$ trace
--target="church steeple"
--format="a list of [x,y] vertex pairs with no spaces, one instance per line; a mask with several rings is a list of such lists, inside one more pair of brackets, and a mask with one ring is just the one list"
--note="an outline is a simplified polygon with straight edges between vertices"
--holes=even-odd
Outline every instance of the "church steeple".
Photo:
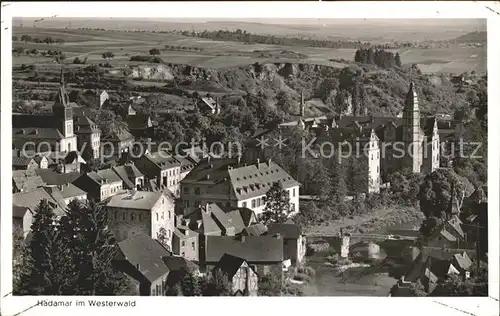
[[403,112],[403,141],[408,149],[405,161],[406,161],[405,166],[411,168],[415,172],[420,172],[422,161],[422,142],[420,122],[420,114],[417,91],[413,82],[411,82],[405,101]]
[[53,114],[56,118],[59,123],[59,128],[64,137],[73,137],[73,115],[72,108],[69,103],[69,97],[67,93],[65,88],[64,73],[63,65],[61,65],[60,81],[60,85],[58,93],[54,101],[53,110]]

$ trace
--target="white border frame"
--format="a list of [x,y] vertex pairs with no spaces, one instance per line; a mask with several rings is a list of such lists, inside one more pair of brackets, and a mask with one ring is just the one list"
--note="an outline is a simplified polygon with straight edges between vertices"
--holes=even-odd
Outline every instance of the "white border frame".
[[[489,84],[489,116],[495,118],[500,113],[500,58],[500,4],[496,2],[403,2],[399,1],[373,2],[349,2],[177,2],[173,3],[163,2],[87,2],[30,2],[2,3],[1,16],[2,47],[1,64],[1,148],[2,181],[1,192],[1,279],[0,306],[2,315],[16,315],[45,297],[12,297],[9,293],[12,287],[12,234],[11,151],[12,57],[11,53],[12,17],[41,17],[50,18],[56,14],[60,17],[110,17],[161,18],[272,18],[399,18],[403,19],[418,18],[488,18],[488,59],[487,63]],[[207,303],[201,312],[189,306],[190,298],[167,298],[133,297],[137,302],[136,308],[96,308],[95,311],[102,311],[110,315],[135,315],[139,312],[154,308],[154,314],[199,312],[217,315],[226,311],[235,311],[244,315],[256,312],[306,314],[316,309],[331,312],[348,312],[352,314],[388,315],[437,313],[441,316],[462,313],[473,315],[498,315],[499,279],[499,252],[498,248],[499,232],[499,173],[499,145],[500,125],[492,121],[488,126],[489,144],[488,152],[489,220],[489,288],[490,298],[385,298],[381,297],[269,298],[196,298]],[[49,308],[37,307],[26,311],[21,315],[66,315],[70,312],[74,315],[84,315],[92,310],[85,308]],[[245,303],[256,308],[242,308],[240,299],[246,299]],[[64,297],[59,300],[74,301],[78,297]],[[287,300],[276,305],[276,299]],[[82,298],[85,302],[90,298]]]

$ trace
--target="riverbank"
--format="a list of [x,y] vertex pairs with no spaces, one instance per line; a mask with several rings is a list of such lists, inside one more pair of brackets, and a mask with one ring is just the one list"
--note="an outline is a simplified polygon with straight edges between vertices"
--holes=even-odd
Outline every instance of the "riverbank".
[[307,226],[303,229],[305,234],[311,233],[318,234],[324,233],[325,235],[338,233],[342,229],[354,233],[363,233],[384,231],[389,227],[402,226],[420,226],[424,218],[424,216],[418,207],[397,207],[382,207],[373,211],[369,214],[354,216],[324,223],[323,225]]

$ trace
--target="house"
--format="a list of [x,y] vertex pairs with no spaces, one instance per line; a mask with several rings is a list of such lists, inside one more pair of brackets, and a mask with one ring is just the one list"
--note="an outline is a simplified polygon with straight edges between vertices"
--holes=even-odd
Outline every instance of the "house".
[[134,190],[141,190],[145,185],[145,178],[144,176],[135,165],[133,162],[130,162],[120,166],[115,166],[111,168],[118,176],[122,180],[125,189]]
[[106,102],[109,100],[109,95],[104,89],[99,95],[99,108],[103,108],[102,107],[105,103]]
[[181,163],[166,151],[160,151],[153,153],[147,153],[134,160],[134,162],[138,169],[149,179],[156,179],[159,183],[160,187],[164,187],[171,191],[175,195],[177,195],[179,190],[179,183],[181,175]]
[[182,155],[175,155],[174,157],[180,164],[180,176],[179,181],[182,181],[187,175],[195,166],[196,162]]
[[283,249],[283,239],[279,236],[206,236],[206,246],[204,250],[205,254],[204,258],[200,257],[200,269],[209,269],[217,264],[225,254],[227,254],[244,259],[253,270],[260,276],[266,275],[272,272],[282,277]]
[[200,98],[197,104],[197,107],[200,112],[208,114],[220,114],[220,106],[217,98],[215,100],[211,97],[203,97],[201,98]]
[[59,217],[65,215],[64,210],[66,206],[64,202],[55,198],[48,192],[46,188],[41,187],[27,192],[13,193],[13,225],[22,229],[26,239],[31,230],[31,226],[33,222],[33,215],[42,200],[47,200],[49,204],[53,207],[54,213]]
[[87,198],[87,193],[74,185],[70,183],[66,183],[68,184],[59,185],[57,186],[47,187],[47,191],[52,194],[59,194],[62,199],[64,200],[65,204],[65,205],[69,205],[70,202],[74,200],[79,200],[77,201],[86,200]]
[[12,169],[15,170],[33,170],[39,168],[39,166],[37,162],[36,162],[34,158],[22,157],[13,157],[12,160]]
[[84,191],[88,193],[88,198],[98,201],[102,201],[123,191],[123,181],[118,176],[112,169],[104,169],[96,171],[83,174],[77,179],[72,183]]
[[101,131],[99,127],[91,119],[86,116],[75,116],[75,124],[76,128],[75,133],[77,135],[78,143],[78,149],[88,157],[98,159],[100,155],[101,137]]
[[[66,91],[63,74],[63,70],[61,68],[61,83],[52,108],[52,115],[36,115],[12,113],[12,135],[13,143],[17,149],[23,149],[37,152],[38,151],[69,152],[77,149],[77,138],[74,133],[73,116],[72,106],[69,101],[69,97]],[[43,144],[51,148],[41,148]]]
[[[267,228],[264,224],[260,223],[255,223],[257,224],[254,224],[244,228],[241,234],[245,236],[259,236],[263,235],[267,233]],[[284,257],[286,258],[285,254]]]
[[163,259],[170,256],[170,252],[157,241],[146,235],[137,234],[117,243],[118,253],[113,261],[113,266],[120,271],[130,276],[139,283],[139,294],[142,296],[161,296],[165,295],[167,280],[170,271]]
[[38,155],[34,157],[35,162],[37,163],[40,169],[48,169],[49,167],[50,166],[54,164],[52,160],[44,156]]
[[243,163],[238,159],[214,159],[209,157],[199,162],[181,182],[181,195],[182,207],[184,214],[188,214],[202,205],[209,203],[216,203],[222,206],[248,208],[258,214],[262,213],[265,207],[264,199],[268,190],[277,182],[289,193],[292,212],[298,213],[299,183],[275,163],[271,161],[263,162],[258,161],[248,165]]
[[142,234],[157,240],[161,233],[161,229],[165,229],[165,243],[171,250],[172,242],[172,235],[174,231],[174,202],[161,193],[156,192],[138,191],[133,190],[124,192],[111,196],[106,203],[110,228],[115,234],[117,240],[124,240],[131,236]]
[[36,169],[36,175],[40,177],[47,186],[53,186],[64,185],[70,183],[72,183],[82,175],[78,172],[59,173],[54,170],[50,169]]
[[181,256],[186,259],[195,262],[199,261],[199,235],[197,232],[190,229],[186,226],[179,226],[174,229],[174,232],[172,238],[172,252],[174,255]]
[[133,145],[135,139],[133,135],[126,130],[122,128],[118,128],[111,131],[101,137],[102,152],[107,156],[119,157],[123,154],[129,152]]
[[20,170],[16,170],[12,172],[13,186],[13,193],[23,192],[27,192],[46,185],[42,178],[35,173],[35,171]]
[[360,242],[354,244],[349,246],[349,255],[354,258],[360,260],[369,260],[378,259],[376,260],[385,259],[386,255],[383,249],[381,249],[379,245],[373,242],[360,241]]
[[226,275],[231,286],[232,295],[253,296],[258,296],[258,282],[259,278],[258,275],[243,258],[233,256],[225,253],[220,260],[215,266],[213,272],[219,271]]
[[304,259],[306,251],[306,237],[303,235],[299,226],[295,224],[287,223],[282,224],[271,224],[267,226],[267,235],[274,235],[279,234],[283,239],[283,256],[284,260],[290,259],[293,265],[298,265],[302,263]]
[[181,151],[184,153],[180,154],[180,155],[190,160],[195,164],[199,162],[199,161],[208,157],[207,149],[205,147],[204,149],[198,146],[192,146]]
[[136,114],[132,115],[129,115],[126,119],[127,124],[132,135],[138,138],[152,138],[154,135],[154,127],[153,122],[150,115],[146,114]]

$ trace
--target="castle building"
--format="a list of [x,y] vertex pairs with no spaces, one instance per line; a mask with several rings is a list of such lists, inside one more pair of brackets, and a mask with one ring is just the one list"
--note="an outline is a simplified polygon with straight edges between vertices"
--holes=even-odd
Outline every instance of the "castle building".
[[[415,85],[411,82],[403,107],[403,115],[396,117],[386,117],[341,115],[310,118],[304,117],[304,102],[301,103],[301,115],[288,122],[281,123],[275,131],[269,130],[259,132],[251,141],[246,144],[247,150],[243,156],[247,157],[266,159],[266,148],[259,148],[259,138],[271,138],[273,131],[279,134],[285,139],[298,128],[312,132],[316,139],[314,144],[317,148],[326,142],[330,142],[335,145],[344,142],[359,143],[361,148],[366,144],[365,157],[359,160],[365,167],[368,176],[364,192],[378,192],[380,183],[388,180],[390,174],[404,169],[408,169],[416,173],[429,173],[440,167],[440,133],[438,124],[440,121],[435,117],[421,117],[418,94]],[[366,177],[362,176],[364,183]]]

